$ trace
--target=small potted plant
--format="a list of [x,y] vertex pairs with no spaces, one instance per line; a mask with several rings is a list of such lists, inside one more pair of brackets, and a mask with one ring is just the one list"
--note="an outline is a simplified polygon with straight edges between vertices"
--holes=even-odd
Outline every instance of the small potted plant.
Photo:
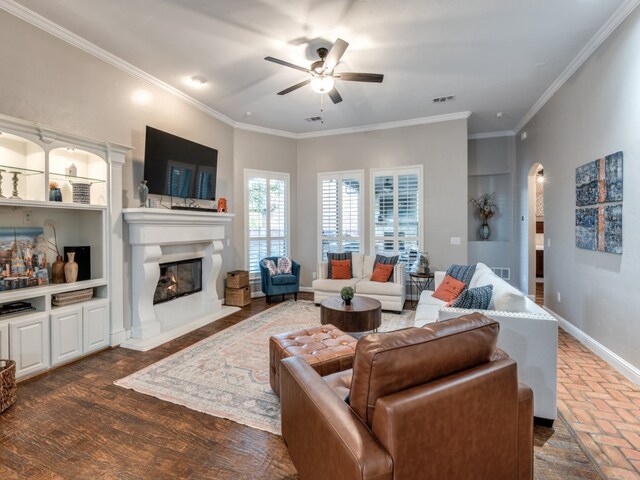
[[341,290],[341,296],[345,304],[346,305],[350,305],[352,300],[354,296],[354,289],[351,287],[343,287]]

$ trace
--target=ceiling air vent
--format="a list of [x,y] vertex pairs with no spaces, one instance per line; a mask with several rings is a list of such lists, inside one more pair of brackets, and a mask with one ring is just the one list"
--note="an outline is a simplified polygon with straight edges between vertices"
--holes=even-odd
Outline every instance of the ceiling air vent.
[[433,103],[441,103],[454,100],[455,99],[455,95],[446,95],[448,96],[444,96],[436,97],[432,98]]
[[312,116],[314,117],[309,117],[305,118],[305,121],[310,122],[314,122],[321,121],[322,119],[322,117],[318,116]]

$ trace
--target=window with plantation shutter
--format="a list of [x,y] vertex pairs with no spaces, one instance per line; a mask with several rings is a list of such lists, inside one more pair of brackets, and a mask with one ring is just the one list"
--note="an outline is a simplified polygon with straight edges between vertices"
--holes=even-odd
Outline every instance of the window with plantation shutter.
[[388,256],[399,255],[401,261],[412,262],[417,258],[418,252],[422,250],[422,227],[421,223],[422,207],[422,166],[383,170],[374,169],[371,174],[372,182],[371,194],[372,206],[371,211],[373,215],[371,236],[372,246],[372,252]]
[[326,260],[327,252],[362,252],[362,226],[363,198],[362,193],[363,171],[352,171],[350,172],[336,172],[319,174],[319,198],[318,202],[319,210],[318,214],[320,235],[319,240],[319,257],[320,261]]
[[260,274],[259,261],[268,256],[290,256],[289,245],[289,175],[285,173],[280,173],[250,170],[245,170],[247,245],[247,269],[255,276]]

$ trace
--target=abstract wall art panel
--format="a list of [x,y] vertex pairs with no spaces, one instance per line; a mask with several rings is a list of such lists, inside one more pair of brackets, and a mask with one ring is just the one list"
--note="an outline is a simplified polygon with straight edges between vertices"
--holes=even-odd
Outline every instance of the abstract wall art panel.
[[604,170],[602,187],[605,191],[600,193],[601,202],[621,202],[623,199],[623,152],[620,151],[613,154],[606,156],[604,160]]
[[597,204],[598,198],[598,168],[597,161],[594,161],[576,168],[576,206],[584,206]]
[[623,152],[620,151],[576,168],[576,247],[591,250],[618,254],[622,254],[622,210],[623,190]]
[[596,250],[598,245],[597,238],[598,212],[598,208],[583,208],[576,210],[576,246],[579,248],[591,250]]
[[609,253],[622,254],[622,204],[604,207],[604,251]]

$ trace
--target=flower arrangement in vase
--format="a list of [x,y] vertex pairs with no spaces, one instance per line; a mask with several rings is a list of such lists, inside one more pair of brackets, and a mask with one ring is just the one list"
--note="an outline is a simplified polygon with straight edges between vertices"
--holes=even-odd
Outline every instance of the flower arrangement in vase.
[[491,234],[491,230],[488,224],[488,219],[494,215],[497,210],[497,206],[494,200],[493,194],[483,194],[477,199],[471,199],[470,202],[475,208],[478,215],[482,221],[482,224],[479,231],[480,235],[483,240],[487,240]]
[[350,305],[352,300],[354,296],[354,289],[351,287],[343,287],[340,293],[345,305]]
[[57,182],[53,181],[49,181],[49,200],[52,201],[61,202],[62,200],[62,194],[59,186]]

